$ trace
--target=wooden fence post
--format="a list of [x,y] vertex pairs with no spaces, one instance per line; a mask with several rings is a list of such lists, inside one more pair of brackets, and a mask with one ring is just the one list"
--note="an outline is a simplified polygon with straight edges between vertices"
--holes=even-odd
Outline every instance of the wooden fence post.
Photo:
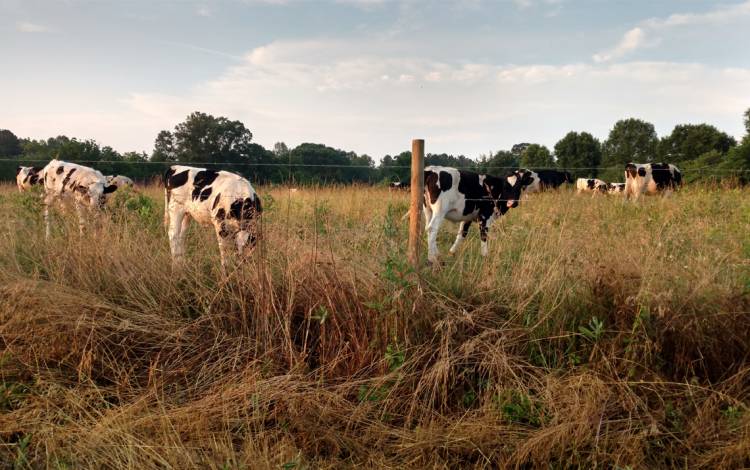
[[411,175],[411,183],[410,188],[411,192],[409,220],[408,257],[409,262],[416,271],[419,267],[419,249],[422,232],[421,228],[423,199],[424,195],[424,139],[413,139],[412,144]]

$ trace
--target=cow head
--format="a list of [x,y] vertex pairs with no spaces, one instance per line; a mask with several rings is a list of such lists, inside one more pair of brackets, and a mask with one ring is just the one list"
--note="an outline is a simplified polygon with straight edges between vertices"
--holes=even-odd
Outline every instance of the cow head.
[[571,174],[567,171],[564,172],[564,178],[565,176],[564,182],[572,184],[574,182]]
[[494,209],[495,213],[501,215],[511,208],[517,207],[521,195],[523,178],[515,174],[503,178],[499,178],[488,175],[485,178],[484,183],[496,205]]
[[216,218],[220,220],[221,225],[220,236],[223,238],[232,238],[234,242],[238,252],[241,256],[246,257],[250,255],[256,246],[260,233],[260,220],[262,209],[260,199],[257,194],[250,197],[237,199],[231,203],[228,214],[222,207],[217,211]]
[[533,175],[531,171],[526,169],[522,169],[514,172],[514,175],[521,179],[521,187],[524,188],[532,184],[534,181]]

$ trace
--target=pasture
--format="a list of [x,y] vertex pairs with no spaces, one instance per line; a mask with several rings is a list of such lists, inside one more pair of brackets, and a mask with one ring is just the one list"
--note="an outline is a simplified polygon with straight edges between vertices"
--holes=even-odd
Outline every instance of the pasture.
[[141,196],[117,194],[104,217],[80,236],[74,214],[57,214],[51,240],[45,242],[39,197],[4,185],[0,197],[0,462],[22,468],[335,468],[346,467],[431,468],[566,467],[639,468],[735,468],[750,465],[750,190],[687,187],[669,198],[648,197],[634,205],[614,196],[576,196],[573,189],[532,195],[490,228],[489,257],[481,259],[476,224],[457,256],[447,255],[458,225],[445,222],[438,237],[443,268],[413,273],[405,261],[407,193],[372,187],[257,188],[263,202],[263,238],[252,259],[222,277],[214,231],[192,225],[184,269],[174,273],[162,224],[163,196],[160,188],[145,188]]

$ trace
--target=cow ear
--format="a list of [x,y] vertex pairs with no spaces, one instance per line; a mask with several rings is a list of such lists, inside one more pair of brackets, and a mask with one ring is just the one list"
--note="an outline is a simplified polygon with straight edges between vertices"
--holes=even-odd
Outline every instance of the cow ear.
[[18,166],[16,170],[16,175],[17,175],[21,172],[22,168],[21,166]]
[[115,185],[109,185],[104,187],[104,194],[107,194],[115,192],[117,190],[117,186]]

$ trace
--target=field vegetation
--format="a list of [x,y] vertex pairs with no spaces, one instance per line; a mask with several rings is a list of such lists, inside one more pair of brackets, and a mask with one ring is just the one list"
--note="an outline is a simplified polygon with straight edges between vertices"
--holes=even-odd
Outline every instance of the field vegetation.
[[52,238],[45,242],[38,194],[20,194],[8,184],[0,189],[0,463],[15,468],[457,468],[737,468],[750,466],[750,191],[693,185],[668,198],[647,198],[638,204],[624,204],[620,197],[578,197],[571,191],[534,195],[490,229],[490,256],[481,259],[476,226],[456,257],[446,255],[457,226],[446,222],[438,240],[445,259],[441,269],[414,272],[405,261],[407,195],[372,186],[308,187],[293,193],[282,186],[258,188],[264,202],[263,241],[251,259],[222,276],[213,230],[192,226],[186,264],[179,272],[172,269],[167,240],[161,225],[163,202],[158,187],[117,197],[96,224],[80,236],[71,211],[57,214]]

